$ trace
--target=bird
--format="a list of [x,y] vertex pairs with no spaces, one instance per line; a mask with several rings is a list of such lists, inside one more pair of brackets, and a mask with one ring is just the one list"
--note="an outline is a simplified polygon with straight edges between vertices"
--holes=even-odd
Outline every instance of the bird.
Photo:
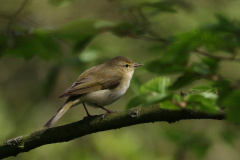
[[50,128],[72,107],[82,103],[86,111],[88,117],[91,117],[84,103],[92,107],[100,108],[106,111],[102,118],[109,113],[115,112],[103,107],[111,104],[123,96],[123,95],[128,89],[130,85],[130,82],[134,73],[135,68],[144,65],[137,63],[133,62],[130,58],[122,56],[118,56],[111,59],[102,64],[96,66],[86,70],[79,77],[75,83],[71,87],[67,89],[65,93],[58,98],[69,97],[64,104],[48,122],[43,126],[46,128]]

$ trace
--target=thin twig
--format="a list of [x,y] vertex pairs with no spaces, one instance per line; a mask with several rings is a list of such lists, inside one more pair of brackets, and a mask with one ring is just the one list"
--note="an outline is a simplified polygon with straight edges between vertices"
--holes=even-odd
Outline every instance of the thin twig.
[[[148,24],[150,24],[149,20],[147,18],[143,13],[139,7],[132,7],[132,9],[128,11],[128,14],[132,21],[137,24],[145,30],[149,35],[154,36],[152,37],[156,39],[154,40],[159,39],[157,40],[165,43],[168,43],[169,42],[168,40],[163,38],[157,33],[152,29],[150,27]],[[137,10],[141,16],[143,20],[144,21],[143,23],[141,19],[140,21],[139,18],[134,14],[134,10]]]
[[7,27],[6,32],[8,36],[11,36],[11,28],[10,30],[13,20],[14,22],[14,20],[25,7],[29,1],[30,0],[25,0],[16,12],[11,16],[10,15],[10,19],[7,25]]
[[[122,4],[121,2],[117,1],[113,1],[115,5],[119,8],[122,6],[125,6],[125,8],[131,8],[127,10],[128,17],[132,22],[138,25],[146,31],[152,38],[151,40],[160,41],[164,43],[169,43],[169,41],[168,40],[163,38],[157,33],[152,29],[150,25],[151,23],[147,17],[143,13],[141,8],[136,6],[127,6]],[[139,15],[139,17],[137,17],[134,13],[134,11],[137,11]],[[144,37],[143,37],[144,39],[148,39]],[[137,38],[141,38],[142,37],[137,37]]]
[[239,61],[240,63],[240,59],[238,58],[233,57],[229,57],[215,56],[210,54],[206,52],[205,52],[195,49],[196,50],[192,50],[195,52],[201,55],[202,55],[213,58],[219,60],[235,61]]

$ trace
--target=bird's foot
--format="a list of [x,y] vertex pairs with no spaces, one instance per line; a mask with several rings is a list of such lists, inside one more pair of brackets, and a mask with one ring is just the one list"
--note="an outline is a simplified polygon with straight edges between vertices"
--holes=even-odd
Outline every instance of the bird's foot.
[[114,111],[109,110],[105,110],[108,111],[106,113],[102,115],[102,119],[104,120],[105,116],[110,113],[114,113],[119,111],[118,110]]

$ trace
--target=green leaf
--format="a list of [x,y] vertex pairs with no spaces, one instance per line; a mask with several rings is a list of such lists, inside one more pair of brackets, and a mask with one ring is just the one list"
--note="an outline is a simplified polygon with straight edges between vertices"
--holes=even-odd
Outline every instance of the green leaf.
[[141,104],[144,107],[152,105],[157,104],[165,98],[168,97],[167,90],[170,84],[170,79],[167,77],[158,77],[151,80],[144,84],[140,87],[140,94],[131,99],[127,105],[127,109],[135,107]]
[[218,34],[211,32],[207,31],[195,30],[197,31],[190,32],[183,34],[181,34],[175,37],[175,43],[170,44],[165,52],[165,54],[160,58],[162,59],[167,63],[178,64],[182,64],[182,65],[186,64],[189,58],[189,53],[199,47],[204,45],[205,46],[209,49],[210,48],[216,48],[214,49],[221,47],[225,42],[220,38]]
[[230,92],[231,94],[234,90],[233,86],[232,88],[232,83],[234,83],[230,80],[221,80],[223,81],[218,81],[214,83],[213,87],[219,88],[218,96],[219,96],[218,100],[217,102],[219,106],[221,106],[226,107],[223,105],[223,101],[230,96]]
[[205,92],[201,93],[188,94],[187,99],[188,105],[191,105],[193,109],[195,108],[201,111],[213,113],[217,113],[219,111],[219,107],[216,104],[217,96],[218,98],[217,94]]
[[171,101],[167,100],[168,101],[163,101],[159,103],[160,107],[160,108],[164,109],[173,110],[180,110],[182,109]]
[[140,91],[142,93],[148,94],[147,98],[146,96],[144,101],[143,106],[144,107],[156,104],[160,102],[163,99],[167,97],[167,88],[169,87],[170,83],[170,79],[167,77],[158,77],[149,81],[141,86]]
[[[169,96],[165,98],[159,103],[160,107],[160,108],[172,110],[180,110],[180,109],[185,107],[186,103],[184,100],[184,97],[178,94],[176,94],[170,95],[172,94],[168,95]],[[182,105],[184,104],[184,106],[180,106]]]
[[195,80],[198,79],[198,75],[197,75],[193,73],[186,73],[184,74],[177,79],[173,84],[173,85],[168,88],[171,90],[175,90],[190,84],[191,83]]
[[182,95],[178,94],[174,94],[172,98],[172,100],[177,101],[179,103],[180,103],[184,101],[184,97]]
[[145,97],[145,101],[143,102],[142,107],[145,107],[157,104],[162,101],[169,96],[166,94],[155,94],[153,95],[149,95]]
[[190,89],[191,91],[206,92],[213,92],[213,93],[218,91],[218,89],[211,86],[205,85],[198,85],[200,86],[196,86]]
[[81,41],[82,40],[87,38],[85,37],[92,37],[98,34],[99,33],[99,29],[96,24],[97,24],[98,20],[76,20],[71,22],[70,22],[57,31],[55,34],[59,37],[66,39]]
[[167,89],[170,85],[170,78],[166,77],[158,77],[156,78],[155,78],[142,85],[140,90],[142,94],[143,93],[150,93],[155,94],[152,92],[155,92],[159,94],[165,94],[167,93]]
[[80,56],[78,56],[80,61],[84,63],[88,63],[96,60],[100,57],[100,49],[93,47],[89,48],[91,47],[89,47],[87,48],[78,55]]
[[52,32],[47,30],[35,30],[31,33],[33,34],[25,35],[24,34],[14,37],[11,39],[12,45],[7,48],[5,48],[4,53],[6,54],[13,55],[21,57],[28,59],[32,58],[37,55],[41,58],[47,60],[57,56],[60,52],[60,47],[58,43],[52,37]]
[[[218,23],[202,28],[202,31],[211,33],[216,35],[218,42],[216,41],[212,43],[206,43],[206,46],[213,46],[211,47],[215,48],[215,51],[223,50],[224,51],[228,51],[225,53],[232,54],[230,55],[234,54],[236,49],[240,47],[240,41],[237,35],[239,35],[240,31],[240,28],[239,21],[235,20],[231,20],[231,19],[225,16],[218,14],[216,16]],[[208,50],[210,50],[210,47],[209,48],[207,47]]]
[[187,42],[185,42],[182,40],[178,40],[178,43],[174,43],[170,45],[167,49],[165,54],[161,57],[162,61],[163,59],[165,63],[173,64],[177,63],[175,64],[182,64],[182,65],[186,64],[186,63],[189,58],[189,53],[190,51],[189,44],[188,40]]
[[220,60],[212,58],[207,58],[209,57],[205,58],[201,58],[201,62],[204,64],[208,66],[211,72],[212,73],[216,73],[217,69],[218,71],[219,66],[219,62]]
[[[177,43],[173,43],[173,44],[169,46],[169,52],[171,52],[171,55],[176,55],[176,57],[170,57],[168,58],[184,61],[186,54],[200,47],[204,46],[210,51],[214,51],[218,50],[224,46],[226,42],[223,39],[221,34],[212,31],[202,30],[197,30],[190,32],[179,35],[176,38]],[[182,55],[183,57],[180,56]]]
[[99,20],[76,20],[67,24],[55,32],[56,37],[59,37],[65,39],[71,40],[75,42],[73,48],[73,53],[81,52],[91,41],[95,36],[104,31],[110,30],[108,29],[113,26],[114,26],[114,24]]
[[132,98],[131,98],[126,107],[126,109],[130,109],[136,107],[140,105],[144,102],[147,95],[148,94],[140,94],[136,96]]
[[239,106],[240,102],[240,90],[236,90],[231,93],[227,93],[230,94],[225,98],[222,100],[222,105],[226,107],[227,107],[227,120],[228,120],[235,123],[240,123],[240,104]]
[[216,17],[219,23],[218,25],[218,29],[222,31],[235,32],[233,33],[238,32],[239,34],[240,30],[240,27],[235,24],[237,23],[235,23],[225,16],[220,14],[216,14]]
[[204,76],[205,75],[209,75],[211,72],[208,66],[204,64],[200,63],[193,63],[191,67],[191,70],[194,71],[194,72]]
[[53,34],[52,31],[44,30],[37,29],[39,30],[34,30],[33,34],[34,38],[38,41],[41,48],[43,48],[42,52],[39,53],[40,57],[44,59],[48,59],[56,56],[60,54],[58,53],[61,53],[60,47],[56,40],[53,38]]
[[78,53],[84,50],[86,46],[90,43],[93,38],[92,35],[85,35],[87,36],[83,36],[78,40],[77,41],[74,45],[72,51],[73,49],[73,53]]
[[184,68],[183,66],[178,64],[179,63],[167,63],[163,60],[154,60],[149,62],[148,62],[144,65],[147,70],[154,73],[161,74],[169,74],[179,72],[183,72],[185,70],[185,66]]
[[154,43],[150,46],[149,46],[148,50],[149,52],[159,54],[159,55],[164,54],[164,49],[167,47],[166,44],[162,43],[158,43],[156,44]]

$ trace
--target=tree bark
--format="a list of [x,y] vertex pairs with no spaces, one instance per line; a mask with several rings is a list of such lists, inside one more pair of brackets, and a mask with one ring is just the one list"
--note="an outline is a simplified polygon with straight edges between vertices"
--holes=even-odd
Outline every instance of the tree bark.
[[123,127],[144,123],[154,122],[161,121],[171,123],[181,120],[198,119],[205,119],[222,120],[226,118],[224,113],[213,114],[209,114],[200,112],[196,112],[188,110],[184,110],[172,111],[161,109],[156,106],[151,107],[140,108],[134,108],[128,111],[123,111],[109,114],[105,116],[104,121],[101,115],[83,119],[83,120],[69,124],[53,128],[40,130],[27,135],[20,136],[1,143],[0,144],[0,159],[12,156],[16,156],[20,153],[29,151],[40,146],[53,143],[65,142],[90,134],[98,132],[107,130],[116,129]]

